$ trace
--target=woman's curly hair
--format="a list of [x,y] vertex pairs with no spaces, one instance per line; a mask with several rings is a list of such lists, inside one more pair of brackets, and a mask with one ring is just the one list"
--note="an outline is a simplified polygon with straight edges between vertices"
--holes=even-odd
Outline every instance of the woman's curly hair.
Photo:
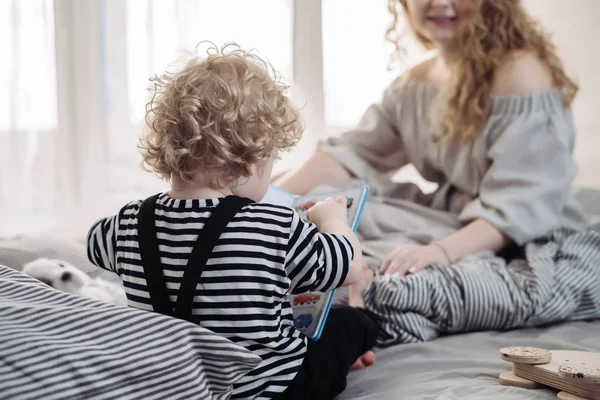
[[154,172],[166,181],[176,174],[187,182],[193,181],[200,171],[204,185],[221,188],[241,177],[251,166],[276,155],[279,150],[286,150],[295,145],[302,135],[303,127],[299,113],[286,95],[289,87],[282,82],[277,72],[259,56],[241,49],[237,44],[229,43],[219,49],[212,44],[205,57],[192,57],[180,71],[150,78],[154,85],[153,95],[146,107],[147,130],[140,140],[144,169]]
[[[490,113],[490,100],[495,70],[506,58],[509,53],[516,50],[532,50],[550,69],[554,85],[560,92],[565,106],[570,106],[578,91],[578,85],[566,75],[562,61],[558,56],[555,46],[537,21],[530,17],[524,8],[521,0],[473,0],[473,14],[460,32],[460,45],[462,56],[453,75],[453,79],[445,95],[442,114],[439,118],[442,130],[449,138],[458,137],[467,142],[474,140],[479,134]],[[396,46],[395,58],[402,55],[400,24],[403,17],[408,12],[406,0],[388,0],[388,7],[393,17],[393,22],[387,31],[386,38]],[[417,39],[427,49],[433,49],[433,43],[418,32],[414,32]]]

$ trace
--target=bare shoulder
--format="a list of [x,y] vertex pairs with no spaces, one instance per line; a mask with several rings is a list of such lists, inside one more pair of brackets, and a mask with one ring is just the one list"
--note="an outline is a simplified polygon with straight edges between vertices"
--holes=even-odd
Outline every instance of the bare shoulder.
[[546,64],[540,60],[533,51],[519,50],[513,52],[507,56],[503,63],[499,66],[495,72],[494,80],[492,88],[492,92],[496,94],[524,94],[537,92],[551,89],[553,86],[553,80],[550,70]]

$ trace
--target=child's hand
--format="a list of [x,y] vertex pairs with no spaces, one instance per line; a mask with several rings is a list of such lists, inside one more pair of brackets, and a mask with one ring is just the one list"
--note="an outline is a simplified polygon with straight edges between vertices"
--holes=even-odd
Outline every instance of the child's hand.
[[330,223],[340,224],[341,223],[347,225],[347,200],[344,196],[340,196],[335,199],[329,198],[323,201],[317,203],[307,211],[307,219],[321,229],[321,227]]

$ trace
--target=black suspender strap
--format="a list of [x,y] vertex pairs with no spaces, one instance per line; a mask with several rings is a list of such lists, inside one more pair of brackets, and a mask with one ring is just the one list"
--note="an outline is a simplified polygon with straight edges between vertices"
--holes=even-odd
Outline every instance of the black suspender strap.
[[228,224],[243,207],[254,202],[252,200],[235,196],[229,196],[222,199],[214,210],[201,231],[186,265],[174,312],[169,301],[166,286],[158,252],[155,224],[154,211],[157,196],[152,196],[143,202],[138,218],[138,237],[142,262],[154,311],[193,322],[192,314],[193,302],[196,291],[196,287],[202,272],[210,256],[220,237]]
[[151,303],[155,312],[170,316],[174,316],[173,310],[170,304],[160,260],[155,224],[154,210],[158,194],[148,198],[142,202],[138,216],[138,241],[141,259]]
[[217,206],[201,231],[186,266],[175,310],[175,315],[177,318],[190,320],[192,316],[193,301],[196,291],[196,287],[202,272],[209,258],[221,235],[225,230],[226,226],[243,207],[253,202],[249,199],[235,196],[229,196],[222,199]]

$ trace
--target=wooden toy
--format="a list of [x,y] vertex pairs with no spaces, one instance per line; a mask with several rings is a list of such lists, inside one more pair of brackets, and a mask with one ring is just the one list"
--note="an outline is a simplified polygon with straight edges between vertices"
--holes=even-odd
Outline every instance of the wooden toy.
[[502,359],[515,363],[532,364],[546,364],[552,360],[552,352],[548,350],[531,347],[507,347],[500,350]]
[[535,389],[544,387],[545,386],[533,381],[516,376],[513,372],[509,371],[504,371],[499,376],[499,380],[502,385],[522,388],[529,389]]
[[584,398],[567,392],[562,391],[557,394],[557,399],[560,400],[588,400]]
[[587,363],[583,362],[579,363],[573,362],[567,362],[559,366],[559,374],[565,377],[575,379],[580,379],[584,381],[590,381],[594,383],[600,383],[600,364],[595,365],[591,365]]
[[503,372],[499,377],[500,383],[504,385],[526,388],[552,387],[561,391],[556,398],[568,400],[577,399],[600,400],[600,353],[559,350],[549,350],[527,347],[508,347],[500,350],[501,359],[513,363],[512,372]]

